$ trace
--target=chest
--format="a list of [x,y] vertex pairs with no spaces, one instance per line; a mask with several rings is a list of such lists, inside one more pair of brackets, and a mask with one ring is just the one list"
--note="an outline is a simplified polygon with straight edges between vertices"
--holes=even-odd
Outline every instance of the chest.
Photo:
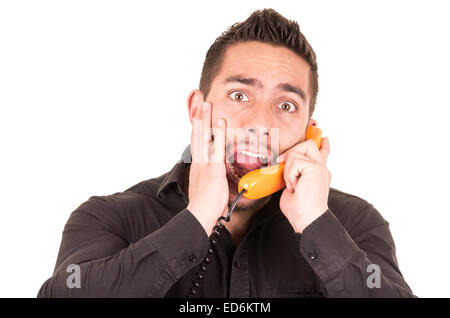
[[210,261],[200,280],[198,278],[199,266],[194,267],[172,286],[165,297],[185,297],[194,280],[199,282],[199,297],[235,297],[244,298],[253,297],[257,298],[264,297],[323,297],[321,283],[317,278],[309,264],[303,257],[300,252],[299,242],[289,224],[278,222],[259,227],[246,234],[236,249],[231,236],[227,231],[220,236],[213,247],[214,252],[209,257]]

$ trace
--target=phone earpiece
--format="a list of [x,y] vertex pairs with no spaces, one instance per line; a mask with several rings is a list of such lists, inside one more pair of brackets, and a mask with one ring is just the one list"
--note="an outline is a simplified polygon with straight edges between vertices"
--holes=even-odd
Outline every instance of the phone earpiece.
[[322,136],[322,130],[319,128],[312,125],[308,125],[307,127],[306,136],[306,140],[312,139],[316,144],[318,148],[319,150],[321,146]]
[[[279,164],[254,170],[248,173],[241,178],[238,184],[238,192],[245,190],[243,196],[248,199],[257,199],[265,197],[284,188],[285,184],[283,176],[284,170],[284,163],[279,163]],[[321,129],[312,125],[308,125],[306,133],[306,140],[311,139],[315,142],[318,148],[321,149],[322,133]]]

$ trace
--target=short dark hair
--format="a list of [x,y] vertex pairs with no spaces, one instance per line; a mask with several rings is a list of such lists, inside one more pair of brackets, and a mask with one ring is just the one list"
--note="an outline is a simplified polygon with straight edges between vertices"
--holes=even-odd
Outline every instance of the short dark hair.
[[206,100],[210,91],[212,82],[220,70],[225,52],[228,47],[239,42],[254,41],[258,41],[288,48],[306,61],[310,67],[311,72],[310,76],[311,86],[311,99],[309,109],[310,118],[315,108],[318,91],[318,71],[315,53],[303,34],[300,31],[298,23],[287,19],[274,10],[267,8],[262,10],[258,10],[252,13],[244,22],[236,23],[231,26],[216,39],[207,52],[202,71],[199,88]]

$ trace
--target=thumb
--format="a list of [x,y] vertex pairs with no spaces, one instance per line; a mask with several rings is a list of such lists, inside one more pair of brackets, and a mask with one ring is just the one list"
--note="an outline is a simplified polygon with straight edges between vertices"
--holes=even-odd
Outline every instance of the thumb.
[[327,162],[328,157],[330,153],[330,145],[328,137],[323,137],[321,143],[320,153],[325,163]]
[[286,160],[287,152],[286,152],[283,154],[278,156],[275,160],[275,161],[277,164],[285,161]]

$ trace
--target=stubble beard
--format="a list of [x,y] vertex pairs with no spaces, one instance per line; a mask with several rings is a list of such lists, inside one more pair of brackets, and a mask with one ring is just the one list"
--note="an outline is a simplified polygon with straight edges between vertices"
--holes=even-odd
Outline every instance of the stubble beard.
[[[253,200],[245,198],[244,196],[241,196],[233,211],[233,213],[245,213],[254,212],[261,209],[270,199],[271,196],[270,196],[263,198]],[[238,195],[238,193],[236,189],[229,189],[229,193],[228,210],[229,210],[234,202]]]

